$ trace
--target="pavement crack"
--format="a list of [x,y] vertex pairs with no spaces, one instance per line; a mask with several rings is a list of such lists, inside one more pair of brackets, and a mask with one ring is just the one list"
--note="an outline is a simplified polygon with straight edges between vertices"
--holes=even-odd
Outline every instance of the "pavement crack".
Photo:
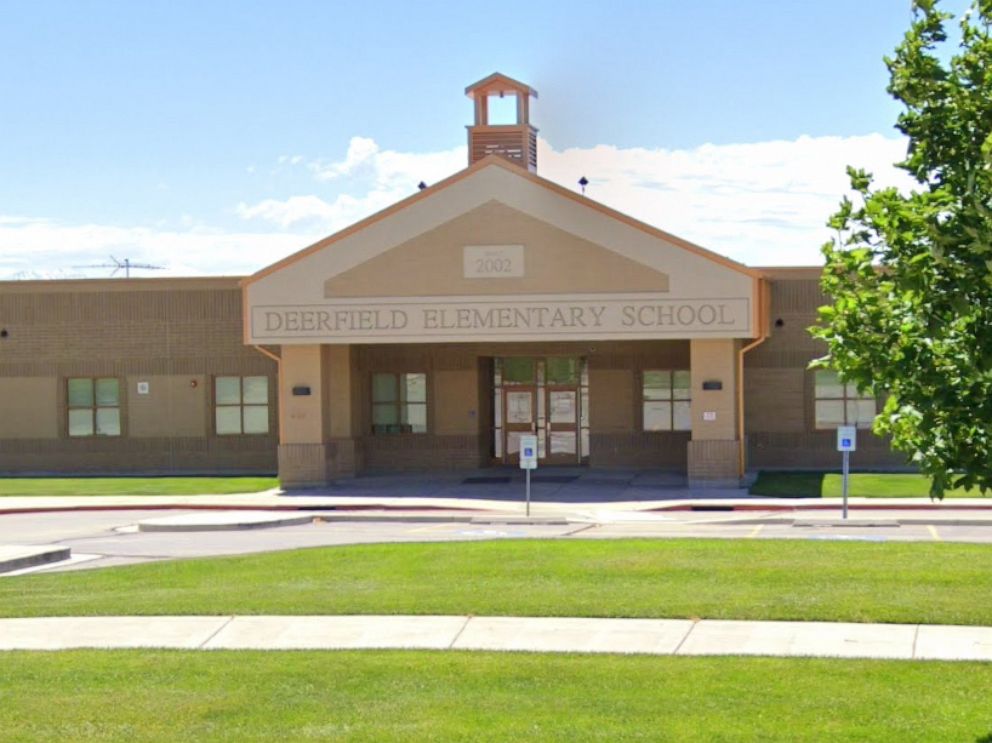
[[678,655],[681,649],[697,625],[700,620],[691,620],[691,624],[686,633],[672,652],[672,655]]
[[916,659],[917,655],[917,644],[921,625],[917,624],[915,628],[913,639],[911,655],[911,659]]
[[213,632],[199,645],[198,649],[204,649],[209,642],[213,640],[216,636],[232,622],[235,617],[233,616],[228,617],[224,623]]
[[570,537],[592,528],[599,526],[599,524],[593,523],[581,525],[577,528],[569,531],[567,531],[560,536],[566,537]]
[[472,618],[471,616],[467,616],[464,622],[455,635],[448,647],[449,650],[453,648],[455,644],[463,633],[467,627]]

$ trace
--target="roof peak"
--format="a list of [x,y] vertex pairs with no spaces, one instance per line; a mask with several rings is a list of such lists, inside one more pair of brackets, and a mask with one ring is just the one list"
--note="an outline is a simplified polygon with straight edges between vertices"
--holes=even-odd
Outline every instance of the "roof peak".
[[494,72],[486,77],[466,87],[465,92],[468,97],[474,99],[478,96],[482,96],[512,92],[519,93],[538,98],[538,92],[526,84],[501,73]]

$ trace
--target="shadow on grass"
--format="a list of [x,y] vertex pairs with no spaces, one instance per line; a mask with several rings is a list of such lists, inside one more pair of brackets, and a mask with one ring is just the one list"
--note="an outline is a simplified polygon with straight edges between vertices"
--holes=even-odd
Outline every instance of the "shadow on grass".
[[797,472],[779,473],[762,471],[755,482],[749,490],[750,495],[786,498],[820,498],[823,494],[823,485],[826,472]]

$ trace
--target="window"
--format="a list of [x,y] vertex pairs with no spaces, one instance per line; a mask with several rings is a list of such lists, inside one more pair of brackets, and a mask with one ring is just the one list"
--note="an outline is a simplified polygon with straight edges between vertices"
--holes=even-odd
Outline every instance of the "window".
[[533,385],[536,381],[536,371],[537,367],[535,359],[530,357],[510,357],[502,359],[502,377],[503,383],[508,385],[515,384],[528,384]]
[[375,373],[372,378],[372,430],[374,434],[411,433],[427,433],[427,375],[423,373]]
[[859,393],[853,383],[842,383],[837,373],[829,370],[816,370],[814,381],[814,405],[815,427],[819,429],[832,429],[842,425],[853,425],[859,428],[870,428],[876,415],[876,401],[873,395]]
[[267,376],[217,376],[215,380],[214,396],[215,408],[215,430],[218,435],[254,434],[265,434],[269,432],[268,380]]
[[73,437],[100,436],[121,436],[120,401],[120,389],[119,380],[115,378],[68,378],[67,383],[68,421],[68,436]]
[[643,374],[642,397],[643,431],[691,431],[691,381],[690,372],[685,370],[672,371],[666,370],[645,370]]

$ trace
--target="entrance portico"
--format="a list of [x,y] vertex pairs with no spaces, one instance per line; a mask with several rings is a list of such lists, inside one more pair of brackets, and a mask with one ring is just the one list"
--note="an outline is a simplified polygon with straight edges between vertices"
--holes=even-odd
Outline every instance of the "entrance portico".
[[280,428],[279,473],[285,486],[319,485],[363,471],[467,469],[513,464],[519,434],[537,432],[545,464],[667,468],[686,472],[692,484],[731,484],[741,476],[739,372],[741,346],[764,333],[764,285],[760,273],[634,220],[542,178],[497,152],[472,163],[467,169],[244,280],[245,342],[279,359]]

